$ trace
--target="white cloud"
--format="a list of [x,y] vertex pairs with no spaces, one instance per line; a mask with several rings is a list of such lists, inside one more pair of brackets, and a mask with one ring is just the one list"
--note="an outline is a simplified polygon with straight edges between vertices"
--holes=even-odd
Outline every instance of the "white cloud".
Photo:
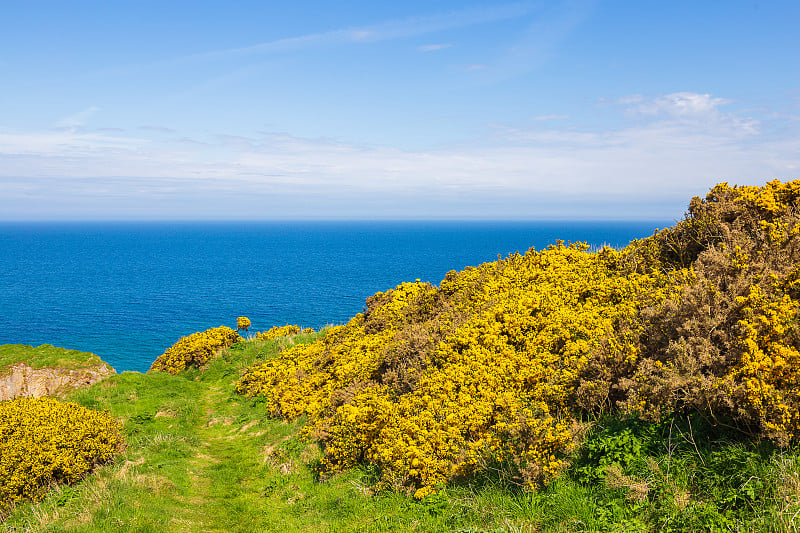
[[624,98],[620,102],[626,104],[637,104],[632,108],[643,114],[650,115],[665,115],[677,117],[705,117],[710,115],[715,116],[719,115],[718,107],[731,103],[728,99],[713,97],[709,94],[701,94],[690,92],[677,92],[649,99],[646,99],[640,95]]
[[150,131],[160,133],[175,133],[176,130],[166,127],[162,126],[146,125],[141,125],[138,129],[145,131]]
[[[53,214],[80,203],[84,212],[93,197],[97,209],[106,209],[125,197],[149,213],[172,214],[170,203],[184,205],[191,196],[196,216],[212,212],[220,216],[389,216],[434,216],[467,211],[470,216],[499,217],[573,216],[625,218],[634,217],[679,217],[691,196],[703,193],[716,182],[758,183],[771,178],[789,179],[798,177],[800,135],[792,128],[781,138],[763,135],[756,128],[743,135],[742,126],[753,119],[718,110],[726,100],[707,95],[681,94],[627,100],[626,107],[644,105],[657,111],[640,114],[621,128],[585,132],[571,127],[558,128],[546,121],[530,121],[526,127],[494,127],[490,136],[464,145],[429,150],[407,151],[389,146],[362,146],[326,140],[303,139],[287,135],[262,135],[252,138],[223,136],[177,141],[57,132],[0,133],[0,214],[46,206]],[[697,117],[717,117],[705,121],[698,127]],[[151,199],[163,199],[163,207],[154,206]]]
[[[143,139],[135,139],[124,137],[117,137],[101,133],[97,134],[76,134],[73,128],[62,131],[57,131],[26,133],[0,133],[0,155],[30,155],[44,158],[61,157],[91,156],[94,158],[100,155],[122,151],[134,152],[150,141]],[[36,171],[35,167],[31,170],[34,175]]]
[[733,112],[724,112],[720,108],[732,103],[732,100],[691,92],[679,92],[648,98],[641,95],[633,95],[619,99],[617,103],[624,106],[631,115],[666,121],[686,123],[690,122],[708,129],[712,128],[742,135],[753,135],[759,132],[759,122],[751,117],[741,116]]

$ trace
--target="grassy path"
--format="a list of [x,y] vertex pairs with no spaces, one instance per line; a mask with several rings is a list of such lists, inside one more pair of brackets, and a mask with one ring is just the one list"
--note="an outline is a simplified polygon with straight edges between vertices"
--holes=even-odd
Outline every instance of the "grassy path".
[[201,414],[201,423],[197,428],[196,440],[200,443],[195,446],[195,453],[185,460],[189,484],[182,496],[184,505],[177,508],[176,513],[171,520],[174,524],[199,531],[218,531],[215,521],[209,518],[211,508],[219,503],[220,497],[215,493],[210,468],[215,465],[232,458],[223,456],[220,449],[216,413],[212,406],[222,398],[218,387],[208,386],[203,389],[201,398],[198,398],[198,407]]
[[184,461],[189,484],[181,495],[186,504],[177,508],[173,523],[198,531],[263,531],[268,525],[256,511],[263,506],[263,478],[269,467],[265,453],[264,437],[268,432],[269,422],[263,419],[263,414],[237,401],[229,401],[229,394],[219,386],[211,385],[203,388],[197,402],[200,423],[196,427],[194,453]]

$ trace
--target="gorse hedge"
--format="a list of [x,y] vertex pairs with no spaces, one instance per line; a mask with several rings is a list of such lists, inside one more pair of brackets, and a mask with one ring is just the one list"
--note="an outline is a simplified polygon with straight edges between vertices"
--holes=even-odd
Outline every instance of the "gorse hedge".
[[255,335],[257,340],[264,341],[272,340],[280,337],[289,336],[300,334],[309,334],[314,332],[313,328],[306,328],[302,329],[296,325],[287,325],[283,326],[276,326],[264,332],[259,332]]
[[18,398],[0,403],[0,515],[21,499],[40,499],[53,483],[73,483],[81,479],[97,465],[110,461],[123,444],[119,424],[106,414],[93,411],[73,403],[66,403],[48,398]]
[[620,250],[589,251],[585,245],[561,243],[446,275],[439,288],[423,283],[406,283],[367,299],[366,310],[313,344],[291,347],[277,358],[251,368],[236,386],[240,393],[265,396],[271,415],[291,419],[307,415],[306,435],[318,437],[325,449],[321,472],[334,472],[364,461],[380,467],[382,486],[412,490],[419,497],[431,493],[437,485],[502,465],[529,486],[552,479],[561,468],[587,413],[616,412],[654,420],[695,411],[782,444],[796,440],[800,429],[798,299],[800,295],[799,181],[784,183],[773,181],[762,187],[717,186],[703,199],[693,198],[684,221]]

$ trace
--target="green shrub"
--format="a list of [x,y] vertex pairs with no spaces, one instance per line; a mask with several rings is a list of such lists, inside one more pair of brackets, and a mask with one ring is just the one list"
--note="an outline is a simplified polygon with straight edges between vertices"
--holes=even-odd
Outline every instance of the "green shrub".
[[656,425],[652,423],[647,423],[637,419],[605,419],[595,424],[589,432],[583,445],[575,466],[578,479],[586,483],[595,483],[605,480],[608,475],[608,468],[617,467],[623,475],[635,474],[645,468],[645,457],[649,454],[652,441],[656,431]]

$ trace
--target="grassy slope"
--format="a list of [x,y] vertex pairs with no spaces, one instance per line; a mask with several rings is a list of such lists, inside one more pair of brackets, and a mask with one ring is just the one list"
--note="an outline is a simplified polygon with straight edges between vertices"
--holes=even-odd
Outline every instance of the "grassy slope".
[[[701,531],[705,530],[788,531],[800,530],[800,453],[765,451],[740,443],[716,443],[695,439],[690,426],[672,426],[668,437],[646,452],[629,453],[632,442],[615,440],[621,429],[597,433],[586,441],[604,456],[626,450],[622,459],[639,478],[587,481],[586,475],[599,472],[597,465],[576,459],[575,467],[539,493],[520,492],[503,480],[502,466],[494,479],[480,479],[443,489],[440,493],[419,502],[397,493],[372,495],[369,490],[374,474],[358,470],[321,482],[316,480],[312,468],[320,454],[316,447],[297,438],[299,425],[267,419],[260,401],[233,394],[233,384],[245,367],[276,352],[281,339],[265,343],[253,341],[239,344],[209,364],[203,372],[195,370],[176,376],[125,372],[73,395],[72,399],[93,408],[106,409],[123,422],[128,446],[115,464],[103,468],[79,485],[55,488],[43,503],[22,505],[0,527],[0,531],[229,531],[233,532],[290,531]],[[637,481],[651,487],[647,497],[637,502],[632,487]],[[632,438],[645,443],[646,438],[636,433]]]
[[36,347],[20,344],[0,345],[0,375],[5,374],[10,366],[19,362],[23,362],[35,369],[46,368],[58,368],[70,370],[91,368],[107,364],[94,354],[80,351],[57,347],[47,344]]

